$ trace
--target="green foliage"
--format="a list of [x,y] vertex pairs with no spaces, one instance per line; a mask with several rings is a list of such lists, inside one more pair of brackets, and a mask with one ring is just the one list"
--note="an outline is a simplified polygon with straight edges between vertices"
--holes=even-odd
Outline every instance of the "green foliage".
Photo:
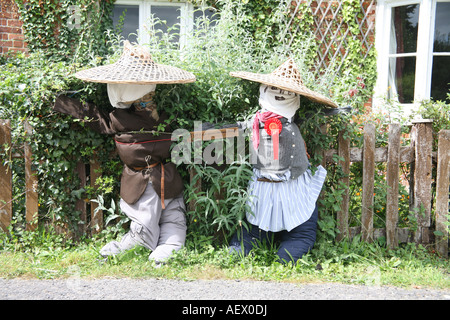
[[[337,77],[335,71],[339,61],[329,67],[319,79],[315,79],[309,69],[313,64],[317,48],[317,44],[310,30],[313,22],[310,7],[304,4],[299,7],[299,13],[292,23],[291,30],[301,30],[289,47],[290,36],[285,28],[290,18],[290,2],[286,1],[216,1],[215,6],[220,9],[213,24],[207,19],[197,21],[193,31],[187,35],[187,42],[180,48],[170,40],[176,35],[176,31],[151,36],[152,42],[150,47],[157,62],[175,65],[194,73],[198,79],[195,83],[172,86],[159,86],[159,106],[171,114],[174,122],[185,128],[193,128],[192,122],[198,120],[215,123],[230,123],[245,119],[258,109],[258,83],[232,78],[228,72],[240,70],[267,73],[272,71],[282,63],[288,56],[293,57],[299,68],[305,83],[309,88],[327,95],[332,91],[334,100],[339,104],[352,106],[354,110],[352,115],[340,115],[329,118],[324,117],[320,112],[322,107],[303,98],[299,117],[304,120],[300,127],[309,151],[312,156],[311,162],[314,166],[321,162],[321,150],[337,147],[337,133],[345,129],[351,137],[354,133],[352,117],[363,112],[363,105],[371,95],[374,82],[375,58],[374,54],[364,61],[360,56],[361,44],[357,37],[354,38],[348,57],[344,64],[344,72]],[[217,199],[217,187],[210,185],[212,169],[195,167],[199,177],[204,181],[202,195],[194,194],[188,185],[188,199],[201,198],[201,206],[196,206],[196,211],[188,213],[189,221],[203,221],[197,226],[202,226],[203,230],[197,229],[199,234],[206,235],[211,233],[208,229],[214,226],[215,216],[210,216],[211,209],[216,210],[216,217],[228,206],[226,199]],[[329,216],[325,234],[335,235],[335,224],[331,222],[342,198],[344,187],[336,182],[343,176],[341,168],[334,164],[328,164],[328,177],[325,188],[326,194],[322,200],[321,217]],[[352,20],[360,9],[353,0],[348,3],[350,12],[345,18],[355,36],[359,31],[356,21]],[[322,133],[319,127],[329,122],[328,133]],[[234,221],[230,225],[235,226],[241,218],[234,215]],[[220,171],[216,171],[214,177],[218,180],[222,179]],[[245,183],[239,182],[242,194]],[[224,231],[229,232],[228,224],[224,224]],[[154,28],[150,28],[151,32],[157,33]],[[155,24],[161,23],[156,18]],[[266,19],[259,21],[260,16]]]
[[27,47],[30,51],[43,50],[46,56],[54,60],[63,60],[76,62],[82,59],[87,60],[93,57],[90,55],[95,51],[99,56],[103,56],[108,53],[109,47],[107,43],[108,39],[105,34],[105,30],[112,29],[112,21],[110,13],[115,2],[111,0],[101,1],[79,0],[49,0],[45,1],[37,0],[16,0],[23,26]]
[[[8,164],[13,170],[13,182],[15,189],[16,200],[22,204],[27,190],[24,190],[23,175],[23,160],[11,158],[12,154],[23,154],[23,141],[29,143],[32,149],[33,159],[33,168],[39,178],[38,189],[39,195],[39,215],[43,222],[60,223],[68,223],[76,226],[79,220],[79,212],[76,212],[74,206],[77,199],[84,195],[75,172],[77,161],[89,162],[93,155],[94,151],[106,162],[111,162],[109,154],[115,147],[110,140],[77,124],[70,117],[52,112],[52,106],[57,95],[61,92],[79,87],[80,83],[67,76],[70,72],[70,66],[61,61],[53,61],[49,64],[48,57],[41,50],[37,50],[27,56],[19,55],[4,62],[2,66],[0,89],[0,118],[11,120],[12,145],[3,147],[1,155],[4,164]],[[104,180],[108,174],[118,175],[117,169],[113,170],[112,165],[104,164]],[[26,121],[31,127],[33,132],[26,132],[24,125]],[[85,96],[89,96],[89,90],[93,89],[88,87],[84,92]],[[24,209],[23,206],[14,213],[19,214]]]
[[[257,72],[271,72],[289,56],[293,56],[304,76],[304,80],[310,87],[322,92],[327,91],[315,83],[307,69],[306,54],[312,41],[299,42],[289,48],[285,46],[287,40],[286,35],[275,32],[272,39],[268,37],[256,37],[254,33],[270,32],[271,28],[247,28],[242,26],[250,23],[252,15],[247,5],[234,1],[219,1],[220,9],[213,23],[206,18],[197,21],[193,31],[186,35],[187,41],[180,50],[171,40],[175,34],[170,32],[150,37],[153,41],[150,46],[154,58],[158,63],[171,64],[194,73],[197,79],[195,83],[170,86],[158,86],[156,90],[159,94],[158,107],[171,114],[175,126],[192,130],[194,120],[213,123],[234,123],[238,120],[244,120],[258,109],[258,83],[237,79],[229,76],[229,72],[241,70]],[[246,210],[248,197],[246,188],[251,172],[248,164],[237,161],[219,169],[210,166],[198,165],[188,166],[197,173],[196,179],[202,179],[202,192],[195,193],[192,186],[187,184],[186,201],[196,203],[195,210],[188,212],[189,230],[188,234],[194,239],[213,234],[222,233],[226,236],[230,235],[241,221]],[[279,20],[273,18],[271,23],[277,21],[277,29],[286,23],[285,7],[277,3],[270,12]],[[155,18],[155,25],[160,22]],[[156,30],[150,26],[149,30]]]
[[[347,57],[342,70],[336,77],[338,61],[331,65],[317,80],[310,70],[316,58],[317,42],[312,33],[313,20],[311,7],[301,3],[290,27],[296,38],[292,39],[286,29],[292,8],[290,1],[252,1],[220,0],[211,2],[219,11],[213,22],[206,18],[196,20],[194,29],[185,35],[186,41],[181,47],[172,40],[178,35],[176,27],[163,34],[153,26],[148,27],[151,37],[150,49],[155,62],[177,66],[194,73],[198,79],[195,83],[157,86],[157,100],[159,108],[169,113],[172,127],[192,130],[194,121],[217,123],[230,123],[245,119],[258,109],[258,84],[229,76],[229,71],[271,72],[290,56],[296,61],[306,86],[325,95],[332,94],[335,101],[342,106],[349,105],[353,107],[353,113],[326,118],[320,112],[321,106],[304,99],[299,114],[303,121],[300,128],[307,144],[313,166],[322,162],[322,150],[337,147],[337,133],[345,129],[356,147],[362,140],[358,127],[364,104],[371,95],[375,79],[375,53],[371,51],[364,61],[360,52],[364,49],[357,35],[359,31],[355,18],[361,15],[358,1],[343,1],[343,18],[350,31]],[[110,111],[104,85],[80,82],[69,75],[80,68],[96,66],[114,61],[121,52],[120,40],[112,30],[110,15],[113,1],[102,1],[100,6],[89,0],[18,2],[31,53],[29,57],[1,58],[0,117],[13,120],[13,144],[3,149],[2,159],[14,167],[15,194],[23,192],[20,159],[11,159],[7,156],[18,151],[21,144],[26,138],[22,124],[25,118],[34,129],[31,139],[35,167],[39,176],[40,206],[40,218],[49,222],[60,221],[76,227],[79,218],[73,207],[77,199],[103,199],[103,206],[117,200],[119,187],[120,161],[111,155],[114,145],[110,138],[93,133],[72,118],[50,111],[55,97],[59,92],[68,91],[83,100],[91,101]],[[223,168],[196,165],[179,167],[187,186],[186,201],[195,201],[198,205],[188,213],[190,236],[196,240],[208,242],[215,233],[230,234],[242,218],[247,199],[246,184],[250,173],[248,163],[236,162]],[[337,164],[327,164],[328,176],[325,186],[325,195],[321,200],[320,239],[333,239],[337,232],[334,217],[344,189],[338,182],[344,173]],[[88,187],[81,189],[74,171],[77,160],[88,161],[95,152],[102,164],[102,176],[97,180],[98,190]],[[196,194],[188,183],[188,169],[193,169],[203,181],[202,193]],[[23,208],[23,196],[17,196],[15,206]],[[52,27],[32,28],[36,23],[43,27],[48,19]],[[351,192],[355,194],[359,182],[355,179]],[[117,222],[113,211],[105,219]],[[328,133],[320,131],[324,123],[328,123]],[[242,172],[240,179],[232,179],[238,172]],[[79,16],[79,21],[70,21],[75,15]],[[68,21],[81,23],[78,28]],[[164,22],[154,19],[155,26]],[[114,235],[124,229],[113,229]]]
[[[110,2],[101,2],[101,6],[93,10],[94,2],[86,1],[17,1],[30,54],[26,56],[20,55],[1,58],[2,70],[0,74],[0,118],[11,120],[12,146],[4,146],[1,159],[13,169],[14,200],[14,214],[18,217],[24,213],[23,200],[26,194],[23,181],[23,160],[10,158],[13,153],[23,154],[22,145],[25,140],[31,145],[33,156],[33,167],[39,179],[38,187],[39,197],[39,217],[43,224],[69,226],[74,232],[78,227],[80,213],[75,210],[75,203],[78,199],[86,197],[85,190],[80,188],[79,180],[74,170],[78,161],[89,162],[95,152],[106,162],[110,162],[109,154],[115,146],[109,140],[78,125],[72,118],[52,112],[52,106],[57,95],[67,91],[82,98],[98,102],[98,85],[86,85],[70,76],[78,66],[93,57],[106,54],[108,48],[103,30],[112,20],[100,17],[113,7]],[[72,5],[81,10],[76,13],[80,22],[95,18],[99,23],[90,28],[85,22],[78,28],[70,28],[68,22],[74,13],[70,9]],[[105,179],[109,173],[117,180],[118,172],[110,169],[111,165],[106,164]],[[24,122],[28,123],[33,131],[27,135],[24,128]],[[98,44],[93,48],[92,43]]]
[[[445,101],[440,101],[426,100],[421,102],[416,114],[421,116],[424,119],[429,119],[433,120],[432,127],[433,125],[433,133],[435,140],[435,147],[437,147],[438,134],[440,130],[450,130],[450,103],[446,103]],[[447,93],[448,96],[450,100],[450,93]]]
[[[50,109],[58,92],[69,91],[84,100],[90,100],[104,108],[108,108],[104,85],[83,83],[68,76],[81,66],[90,67],[114,61],[121,52],[119,43],[113,33],[104,31],[111,28],[110,12],[114,3],[104,0],[100,6],[90,1],[37,1],[18,2],[31,55],[27,57],[20,56],[3,61],[1,93],[1,117],[11,119],[13,129],[13,146],[4,149],[4,155],[16,152],[25,138],[22,122],[26,119],[34,129],[31,140],[36,168],[40,183],[40,218],[52,222],[59,221],[77,226],[78,214],[73,210],[76,199],[96,199],[98,195],[105,197],[105,203],[111,202],[118,195],[120,162],[110,154],[114,147],[111,140],[85,129],[82,124],[66,116],[53,113]],[[292,30],[302,30],[288,47],[289,35],[285,30],[291,5],[289,1],[246,1],[220,0],[213,3],[219,9],[214,21],[205,18],[197,20],[194,29],[186,35],[186,42],[181,48],[171,40],[177,35],[176,27],[163,34],[154,27],[149,27],[152,55],[157,62],[176,66],[193,72],[198,80],[191,84],[157,86],[158,105],[171,115],[172,126],[191,129],[194,121],[229,123],[245,119],[257,110],[258,84],[230,77],[228,72],[240,70],[259,72],[271,72],[290,56],[294,58],[308,87],[324,94],[334,92],[336,102],[357,107],[370,95],[371,86],[359,72],[359,68],[349,63],[343,77],[334,77],[332,68],[317,81],[309,71],[318,45],[310,30],[313,23],[310,7],[302,3],[292,25]],[[188,216],[190,223],[196,220],[203,223],[190,224],[197,238],[206,237],[217,230],[229,235],[242,218],[247,197],[245,186],[249,176],[248,164],[234,162],[225,170],[200,166],[193,166],[203,181],[203,194],[194,194],[188,185],[186,199],[200,203]],[[315,114],[301,125],[314,164],[320,163],[320,149],[333,147],[337,133],[349,120],[340,116],[333,119],[327,135],[320,133],[319,127],[328,120],[318,114],[321,107],[302,98],[302,112]],[[80,190],[78,178],[74,174],[76,162],[82,160],[87,163],[95,151],[102,163],[102,176],[97,180],[98,190],[88,187]],[[342,175],[339,167],[333,167],[327,183],[328,201],[324,200],[324,211],[332,215],[343,191],[333,183]],[[20,186],[20,171],[18,162],[14,167],[16,185]],[[352,11],[345,19],[351,24],[351,18],[357,9],[352,1],[348,3]],[[237,180],[230,179],[237,171],[245,173]],[[187,168],[182,166],[181,170],[187,181]],[[165,23],[155,18],[154,25]],[[99,21],[92,28],[91,20]],[[216,200],[221,191],[228,190]],[[217,188],[224,183],[226,187]]]
[[[448,288],[448,261],[442,261],[421,246],[402,245],[396,250],[387,251],[382,242],[361,243],[359,237],[335,243],[337,229],[335,215],[339,207],[345,187],[337,182],[343,177],[342,169],[334,162],[327,165],[328,174],[320,207],[319,231],[315,249],[289,269],[274,262],[275,244],[262,245],[254,255],[238,259],[225,249],[215,248],[211,245],[218,236],[227,237],[241,221],[247,206],[246,183],[251,173],[245,161],[219,167],[201,165],[179,166],[186,181],[186,202],[193,201],[197,205],[188,212],[188,241],[169,263],[170,268],[155,269],[147,265],[148,250],[140,248],[102,265],[97,262],[99,243],[92,245],[93,237],[75,245],[65,237],[54,232],[54,225],[68,223],[73,230],[78,227],[79,215],[75,210],[75,203],[79,198],[96,201],[106,214],[107,228],[101,233],[102,241],[108,241],[124,231],[127,221],[117,206],[120,169],[120,160],[112,154],[115,146],[110,138],[94,133],[72,118],[52,112],[51,108],[57,94],[64,91],[108,109],[105,85],[83,83],[69,76],[81,66],[88,67],[109,63],[117,58],[121,51],[116,35],[104,31],[111,28],[110,13],[113,2],[84,0],[58,1],[18,0],[30,52],[30,56],[0,57],[0,118],[11,119],[12,141],[11,146],[2,146],[1,159],[13,169],[14,193],[14,218],[8,234],[0,232],[0,249],[16,253],[20,257],[1,254],[2,276],[34,275],[45,278],[68,275],[68,266],[76,263],[85,274],[103,276],[115,273],[119,276],[159,276],[191,279],[208,277],[208,270],[215,277],[297,281],[314,280],[369,284],[392,284],[411,285],[419,283]],[[394,117],[390,114],[365,114],[362,106],[371,97],[375,79],[375,50],[364,61],[360,53],[364,48],[357,37],[358,27],[354,19],[361,14],[358,0],[343,1],[343,18],[349,28],[348,53],[342,72],[336,73],[337,61],[316,80],[310,70],[316,58],[317,42],[310,32],[313,21],[310,6],[300,4],[298,15],[293,20],[292,30],[300,30],[290,47],[284,29],[290,2],[270,0],[247,1],[223,0],[214,2],[219,11],[217,25],[206,18],[198,21],[181,50],[172,41],[175,30],[152,38],[151,50],[156,61],[189,70],[198,77],[193,84],[157,86],[158,106],[170,114],[173,127],[192,129],[193,121],[200,120],[215,123],[229,123],[245,119],[257,110],[258,84],[229,77],[229,71],[271,72],[289,56],[294,57],[309,88],[327,95],[331,92],[336,103],[353,106],[352,114],[324,117],[320,112],[322,107],[303,98],[299,116],[303,120],[300,127],[314,166],[322,162],[322,150],[337,148],[337,133],[343,130],[356,148],[362,145],[362,126],[369,121],[376,124],[378,146],[386,145],[386,124]],[[11,154],[22,153],[21,145],[27,140],[33,148],[33,166],[39,177],[39,218],[41,222],[38,232],[24,231],[24,202],[25,196],[23,159],[12,158]],[[77,160],[87,163],[95,153],[101,162],[102,176],[97,180],[98,190],[90,187],[81,190],[75,171]],[[442,129],[449,129],[449,106],[440,102],[423,102],[419,113],[425,118],[432,118],[435,133]],[[352,225],[358,225],[360,219],[361,165],[352,164],[350,178],[350,213]],[[383,227],[387,189],[381,175],[376,175],[375,227]],[[400,187],[400,226],[415,227],[417,217],[409,210],[408,190]],[[187,170],[193,169],[203,181],[202,192],[196,193],[188,183]],[[70,28],[66,21],[75,13],[68,10],[71,4],[80,7],[80,28]],[[25,119],[33,128],[33,135],[26,135],[23,125]],[[19,268],[6,268],[10,260],[18,264]],[[17,259],[28,262],[21,266]],[[321,131],[326,123],[328,132]]]
[[[233,234],[239,225],[243,223],[245,215],[249,210],[248,201],[251,201],[247,188],[247,183],[250,179],[252,175],[252,171],[248,162],[244,161],[240,161],[225,166],[225,169],[220,170],[212,166],[197,165],[193,164],[188,166],[195,172],[195,177],[192,185],[187,185],[187,197],[186,201],[195,203],[195,210],[188,213],[190,229],[191,233],[199,235],[213,235],[218,233],[227,237]],[[196,192],[195,187],[196,179],[202,178],[203,189],[200,192]]]
[[179,279],[191,281],[200,279],[247,280],[279,281],[299,284],[323,282],[344,283],[353,285],[378,286],[392,286],[406,288],[432,288],[448,290],[450,286],[448,271],[450,267],[449,260],[440,258],[422,246],[413,244],[402,245],[395,250],[389,250],[377,243],[370,244],[359,241],[358,237],[350,241],[346,240],[336,243],[329,241],[320,241],[311,253],[307,254],[295,265],[284,266],[272,259],[274,248],[269,244],[263,245],[258,253],[244,257],[229,254],[226,246],[214,247],[207,241],[190,242],[161,268],[155,268],[153,264],[148,262],[149,249],[138,247],[107,261],[98,260],[99,250],[105,242],[90,237],[79,243],[72,243],[62,236],[42,230],[31,232],[21,230],[9,235],[0,232],[0,277],[7,278],[70,279],[75,273],[79,278],[94,279],[107,277],[141,279],[152,278]]

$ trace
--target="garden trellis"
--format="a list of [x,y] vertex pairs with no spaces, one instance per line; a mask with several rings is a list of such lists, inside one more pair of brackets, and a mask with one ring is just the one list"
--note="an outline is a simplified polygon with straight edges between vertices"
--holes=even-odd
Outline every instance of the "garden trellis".
[[[358,48],[357,52],[359,61],[363,61],[368,58],[374,45],[374,36],[376,0],[354,1],[345,1],[351,5],[345,6],[343,1],[317,0],[295,1],[287,24],[284,32],[287,36],[289,46],[296,39],[296,35],[301,32],[300,26],[293,23],[295,19],[303,19],[303,14],[302,9],[307,7],[313,19],[312,27],[314,35],[317,40],[318,46],[314,66],[316,76],[332,65],[337,74],[344,66],[354,62],[354,56],[348,48],[353,40],[358,39]],[[347,10],[353,5],[358,7]]]

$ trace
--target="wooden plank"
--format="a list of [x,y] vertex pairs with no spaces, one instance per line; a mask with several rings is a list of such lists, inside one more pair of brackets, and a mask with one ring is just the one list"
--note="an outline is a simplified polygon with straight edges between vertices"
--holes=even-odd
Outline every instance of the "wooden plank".
[[415,243],[429,243],[428,233],[423,231],[424,228],[428,228],[430,226],[431,204],[432,165],[432,146],[433,142],[432,131],[432,122],[422,122],[420,123],[415,123],[411,132],[412,142],[415,148],[414,189],[414,201],[413,205],[416,210],[416,215],[418,226],[415,236]]
[[[37,229],[38,223],[38,194],[37,190],[38,186],[38,179],[35,171],[32,167],[32,152],[31,145],[25,141],[24,146],[25,168],[25,177],[26,199],[26,230],[33,231]],[[27,137],[31,137],[33,129],[29,123],[25,121],[24,126],[25,132]]]
[[[239,135],[239,128],[237,127],[229,127],[231,128],[226,128],[216,129],[212,128],[207,130],[200,131],[202,130],[194,131],[190,132],[190,139],[187,139],[187,142],[191,142],[191,140],[199,140],[206,141],[218,139],[222,139],[236,137]],[[177,135],[176,134],[172,136],[172,140],[182,136],[184,134],[180,133],[181,134]]]
[[450,168],[450,130],[441,130],[439,133],[438,146],[437,169],[436,192],[436,207],[435,211],[436,217],[436,230],[444,235],[441,236],[436,236],[436,251],[446,258],[448,257],[448,240],[449,230],[448,226],[449,218],[449,190]]
[[369,242],[373,241],[373,201],[375,163],[374,159],[375,145],[375,126],[372,124],[367,124],[364,128],[364,140],[363,163],[363,175],[362,198],[362,214],[361,218],[362,228],[362,240]]
[[[11,222],[12,216],[12,174],[11,170],[8,165],[3,165],[3,160],[0,163],[0,228],[6,232]],[[0,149],[6,144],[11,147],[11,141],[10,120],[0,120]]]
[[[409,163],[414,161],[414,148],[410,146],[400,146],[400,162],[404,162]],[[375,149],[375,155],[374,153],[375,162],[387,162],[388,154],[388,147],[380,147]],[[350,162],[363,162],[363,149],[352,147],[354,148],[350,148]],[[325,156],[327,161],[331,163],[333,155],[338,154],[338,151],[334,149],[330,149],[325,151]]]
[[388,188],[386,204],[386,239],[388,248],[392,249],[398,246],[398,239],[396,233],[398,218],[398,203],[399,173],[400,151],[400,146],[401,126],[398,124],[389,124],[388,155],[386,179]]
[[337,222],[340,233],[336,237],[338,241],[342,240],[344,238],[349,236],[348,223],[349,197],[349,184],[350,162],[350,139],[344,139],[345,131],[340,131],[338,135],[338,155],[344,159],[339,161],[339,165],[342,169],[345,176],[340,180],[346,187],[342,196],[342,201],[340,207],[340,211],[337,212]]
[[[103,211],[101,210],[95,211],[98,206],[98,203],[91,202],[91,224],[90,222],[91,228],[91,233],[94,234],[98,233],[103,230],[104,221],[103,220]],[[101,174],[100,164],[98,159],[95,154],[90,161],[90,186],[95,189],[98,189],[95,183],[97,179]]]
[[[80,219],[79,227],[82,234],[85,234],[86,230],[87,218],[87,206],[86,201],[82,198],[81,198],[76,201],[75,208],[76,210],[81,212]],[[86,185],[86,167],[84,163],[85,162],[79,161],[77,163],[76,170],[79,180],[80,178],[80,183],[79,187],[80,189],[85,187]]]
[[[233,128],[216,129],[212,129],[204,131],[202,131],[203,133],[202,140],[205,141],[209,140],[230,138],[235,137],[239,135],[239,131],[237,127],[231,127]],[[192,132],[191,134],[192,140],[196,136],[196,132]]]

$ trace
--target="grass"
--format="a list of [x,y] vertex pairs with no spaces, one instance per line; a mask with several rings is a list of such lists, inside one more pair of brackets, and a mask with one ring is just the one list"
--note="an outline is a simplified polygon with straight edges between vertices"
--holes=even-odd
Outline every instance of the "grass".
[[[187,247],[180,250],[164,267],[156,268],[148,259],[150,251],[142,247],[138,247],[130,251],[104,261],[98,252],[107,239],[86,239],[78,243],[68,243],[61,240],[61,236],[39,235],[27,234],[19,239],[0,233],[0,278],[45,279],[65,279],[75,276],[87,279],[93,279],[109,277],[116,278],[158,278],[191,280],[202,279],[233,279],[288,282],[292,283],[333,282],[374,286],[384,285],[408,288],[429,288],[450,290],[450,260],[442,259],[426,248],[409,244],[400,247],[396,250],[389,251],[377,244],[369,244],[357,241],[336,243],[324,241],[317,243],[313,251],[305,256],[295,265],[284,265],[274,262],[275,250],[268,248],[245,257],[229,254],[225,246],[213,246],[208,242],[194,245],[188,241]],[[22,239],[28,239],[28,244]]]

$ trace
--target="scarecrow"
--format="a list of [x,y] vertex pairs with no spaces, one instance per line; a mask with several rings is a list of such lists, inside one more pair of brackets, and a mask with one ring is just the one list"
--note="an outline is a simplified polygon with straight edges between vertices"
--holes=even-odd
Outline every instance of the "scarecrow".
[[230,251],[248,254],[251,249],[259,244],[273,239],[281,241],[277,254],[280,262],[284,263],[292,260],[294,263],[312,248],[315,242],[318,211],[316,203],[326,176],[326,170],[319,165],[313,174],[310,167],[305,143],[298,127],[294,121],[300,105],[300,95],[325,105],[337,108],[336,104],[326,97],[305,87],[294,61],[290,58],[270,74],[261,74],[246,72],[230,72],[231,76],[261,83],[260,87],[259,104],[261,108],[248,122],[238,123],[239,128],[251,130],[251,160],[253,167],[253,176],[249,183],[250,199],[249,203],[251,211],[245,215],[250,228],[241,227],[230,242]]
[[124,235],[120,241],[113,241],[105,245],[99,252],[103,256],[115,255],[140,245],[152,250],[149,259],[158,265],[163,262],[175,251],[180,249],[185,244],[186,230],[185,205],[182,197],[183,183],[174,163],[167,162],[170,157],[171,135],[167,127],[164,132],[158,132],[158,126],[165,124],[168,117],[164,112],[159,113],[153,100],[156,84],[190,83],[195,81],[195,75],[175,67],[155,63],[147,49],[138,45],[132,45],[125,40],[123,52],[118,61],[113,64],[97,67],[81,71],[74,76],[85,81],[107,83],[107,90],[110,103],[115,109],[109,114],[89,103],[82,103],[75,99],[62,95],[56,99],[54,110],[67,114],[79,119],[88,119],[85,124],[96,131],[104,134],[113,135],[119,156],[124,164],[121,180],[120,197],[120,208],[131,220],[129,232]]

